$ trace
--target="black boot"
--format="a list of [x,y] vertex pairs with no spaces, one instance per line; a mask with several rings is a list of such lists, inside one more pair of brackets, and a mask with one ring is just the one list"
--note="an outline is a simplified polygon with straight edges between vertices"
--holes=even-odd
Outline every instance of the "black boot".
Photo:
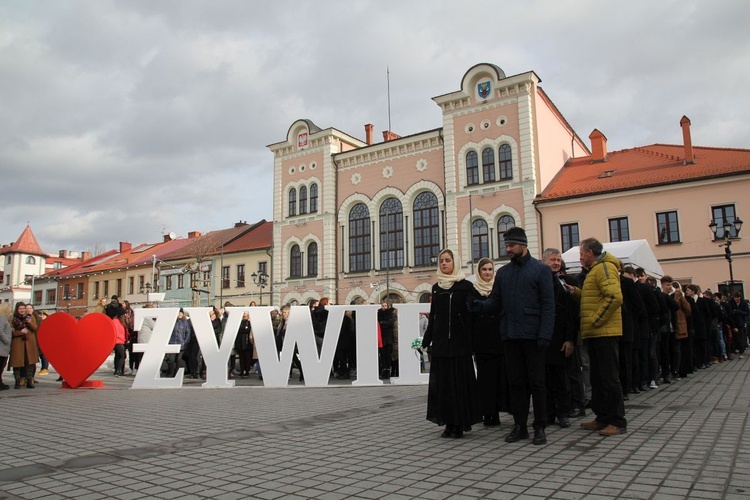
[[543,428],[536,428],[534,431],[534,436],[531,444],[538,445],[546,444],[547,440],[546,439],[545,429]]
[[510,443],[519,441],[520,440],[529,438],[529,434],[527,428],[523,426],[516,424],[513,428],[511,432],[506,436],[505,441]]
[[20,374],[20,370],[14,367],[13,371],[15,382],[14,388],[19,390],[20,386],[21,378]]
[[450,438],[453,432],[453,426],[451,425],[446,425],[444,430],[440,437],[443,438]]

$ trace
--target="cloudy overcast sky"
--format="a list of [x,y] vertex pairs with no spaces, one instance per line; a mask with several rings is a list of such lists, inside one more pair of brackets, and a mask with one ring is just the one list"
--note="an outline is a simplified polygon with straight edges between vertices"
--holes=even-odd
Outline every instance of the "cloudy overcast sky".
[[458,90],[463,74],[479,62],[495,63],[509,76],[532,70],[542,79],[542,86],[577,132],[584,138],[596,127],[608,137],[608,149],[615,150],[659,142],[681,144],[680,117],[690,117],[694,145],[750,148],[750,102],[746,87],[750,79],[750,2],[743,0],[679,0],[604,2],[599,0],[347,1],[110,1],[2,1],[0,9],[0,243],[12,243],[29,221],[44,251],[110,249],[120,241],[138,243],[159,241],[165,232],[207,231],[229,227],[236,221],[272,220],[272,155],[266,145],[283,140],[291,123],[307,117],[322,128],[333,127],[364,140],[364,123],[374,123],[377,136],[388,127],[386,67],[390,72],[392,130],[403,136],[442,126],[441,115],[431,97]]

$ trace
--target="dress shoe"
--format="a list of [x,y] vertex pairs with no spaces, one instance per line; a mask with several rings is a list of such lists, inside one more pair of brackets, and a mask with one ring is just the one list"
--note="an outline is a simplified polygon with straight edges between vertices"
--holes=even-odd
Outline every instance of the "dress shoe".
[[453,432],[453,426],[451,425],[446,425],[445,429],[444,430],[440,436],[442,438],[450,438]]
[[463,430],[459,429],[461,428],[457,426],[455,426],[452,433],[451,433],[450,437],[454,439],[458,439],[463,437]]
[[569,418],[577,418],[586,416],[586,411],[582,408],[578,408],[571,410],[569,414]]
[[646,385],[641,385],[639,388],[640,392],[646,392],[650,390],[650,388]]
[[623,396],[623,400],[625,401],[629,401],[629,399],[630,399],[628,394],[626,393],[624,393]]
[[596,420],[594,420],[590,422],[581,423],[580,426],[583,429],[593,431],[599,431],[608,426]]
[[640,391],[639,387],[633,387],[631,391],[632,394],[640,394],[641,391]]
[[512,431],[506,436],[505,441],[510,443],[519,441],[520,440],[529,438],[529,434],[527,428],[520,425],[514,425]]
[[558,424],[560,428],[567,428],[571,426],[571,424],[568,418],[565,417],[561,417],[556,420],[558,420]]
[[613,436],[623,434],[626,432],[626,428],[621,428],[613,425],[609,425],[599,431],[599,434],[603,436]]
[[546,436],[544,428],[536,428],[534,431],[534,436],[532,440],[532,444],[536,445],[540,445],[548,443],[547,442]]
[[491,418],[491,425],[494,426],[500,426],[501,424],[499,417],[499,415],[493,415]]

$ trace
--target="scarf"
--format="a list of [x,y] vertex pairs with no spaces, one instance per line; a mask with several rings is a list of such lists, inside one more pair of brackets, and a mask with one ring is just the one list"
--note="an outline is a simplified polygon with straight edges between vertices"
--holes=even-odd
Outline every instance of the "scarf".
[[477,292],[484,297],[487,297],[491,293],[494,283],[494,277],[489,281],[484,281],[477,272],[475,283],[474,281],[474,287]]
[[440,288],[446,289],[450,289],[455,283],[465,279],[465,274],[461,270],[459,264],[460,260],[455,252],[453,253],[454,265],[453,274],[446,274],[441,271],[438,264],[437,276],[438,280],[437,283]]

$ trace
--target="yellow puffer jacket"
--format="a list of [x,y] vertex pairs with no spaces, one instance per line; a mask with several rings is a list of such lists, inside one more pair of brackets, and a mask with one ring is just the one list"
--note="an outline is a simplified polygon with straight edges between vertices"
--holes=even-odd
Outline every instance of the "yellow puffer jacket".
[[583,339],[601,337],[609,337],[622,336],[622,323],[621,306],[623,301],[620,283],[619,271],[621,264],[617,258],[605,251],[593,265],[585,279],[582,289],[575,288],[575,297],[580,303],[581,335]]

